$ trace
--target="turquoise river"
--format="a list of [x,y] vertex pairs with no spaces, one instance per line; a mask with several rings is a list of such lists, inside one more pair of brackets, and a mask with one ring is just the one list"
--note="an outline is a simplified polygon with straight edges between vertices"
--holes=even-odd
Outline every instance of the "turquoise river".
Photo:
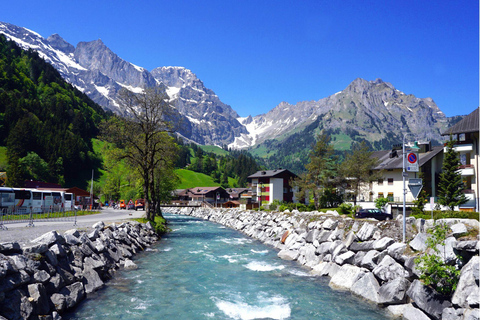
[[389,318],[384,311],[359,299],[347,292],[335,291],[328,287],[328,278],[310,276],[309,272],[294,262],[284,261],[277,257],[277,250],[249,238],[237,231],[229,229],[221,225],[191,217],[165,214],[172,232],[165,236],[153,247],[159,251],[140,253],[135,261],[139,268],[133,271],[122,271],[102,289],[86,300],[71,314],[63,317],[67,319],[240,319],[358,319],[372,320]]

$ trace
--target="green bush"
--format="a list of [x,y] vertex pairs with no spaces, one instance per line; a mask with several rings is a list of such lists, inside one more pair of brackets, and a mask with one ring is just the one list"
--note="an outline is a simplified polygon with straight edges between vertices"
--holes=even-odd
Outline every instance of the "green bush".
[[427,285],[432,286],[435,290],[441,294],[449,296],[455,291],[459,280],[460,270],[458,270],[453,266],[445,264],[440,255],[440,251],[437,247],[439,244],[445,247],[445,240],[449,231],[448,226],[444,223],[442,224],[437,224],[427,232],[431,235],[427,240],[427,252],[433,250],[434,253],[430,254],[425,254],[415,259],[416,268],[420,273],[420,279]]
[[353,205],[350,203],[345,203],[347,202],[340,204],[338,207],[338,212],[341,214],[351,214],[353,210]]
[[380,210],[384,208],[386,204],[388,204],[389,201],[388,198],[380,197],[375,200],[375,207]]
[[[479,212],[453,211],[449,211],[433,210],[433,219],[437,220],[440,219],[452,218],[463,219],[472,219],[479,220]],[[431,211],[422,211],[415,207],[412,207],[412,214],[415,218],[432,219]]]

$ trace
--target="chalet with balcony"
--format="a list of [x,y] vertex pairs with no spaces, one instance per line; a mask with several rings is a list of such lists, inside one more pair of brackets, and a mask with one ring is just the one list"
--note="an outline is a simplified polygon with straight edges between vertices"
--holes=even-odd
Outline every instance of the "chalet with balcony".
[[280,169],[259,171],[247,177],[249,183],[252,190],[252,200],[259,203],[261,205],[270,204],[275,200],[289,202],[294,202],[294,192],[291,185],[291,180],[297,177],[295,174],[286,169]]
[[456,141],[453,149],[459,153],[460,161],[459,170],[462,176],[463,181],[465,185],[465,195],[469,201],[459,207],[460,210],[479,212],[479,187],[480,183],[479,176],[479,107],[471,113],[449,129],[442,133],[443,136],[452,136],[452,139]]
[[[403,150],[389,150],[385,151],[374,151],[371,156],[376,158],[380,161],[374,170],[382,170],[384,177],[374,182],[362,193],[360,201],[374,201],[378,198],[386,197],[391,202],[403,202]],[[422,172],[423,188],[429,196],[436,196],[439,177],[442,168],[443,158],[443,146],[432,147],[430,142],[419,142],[418,158],[419,172],[406,172],[407,176],[406,181],[411,178],[419,178]],[[407,187],[406,202],[412,202],[414,198]]]

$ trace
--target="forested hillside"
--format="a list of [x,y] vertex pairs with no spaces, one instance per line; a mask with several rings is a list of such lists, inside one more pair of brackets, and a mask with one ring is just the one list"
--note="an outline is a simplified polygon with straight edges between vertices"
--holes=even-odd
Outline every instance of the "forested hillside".
[[0,34],[0,144],[7,147],[8,166],[0,170],[7,170],[9,186],[21,186],[26,179],[40,180],[59,183],[68,186],[75,184],[83,188],[83,183],[91,174],[91,170],[99,166],[92,149],[91,139],[98,134],[98,123],[107,116],[100,106],[96,104],[85,95],[63,80],[59,73],[50,65],[40,58],[36,52],[22,50],[13,42],[7,40]]
[[[188,168],[189,170],[205,174],[212,177],[214,182],[225,188],[230,187],[247,187],[247,177],[261,169],[253,157],[247,151],[242,151],[230,150],[230,153],[220,148],[218,153],[205,151],[204,147],[193,144],[185,144],[180,140],[176,140],[179,147],[179,151],[178,160],[176,164],[176,168]],[[234,186],[228,179],[235,181]]]

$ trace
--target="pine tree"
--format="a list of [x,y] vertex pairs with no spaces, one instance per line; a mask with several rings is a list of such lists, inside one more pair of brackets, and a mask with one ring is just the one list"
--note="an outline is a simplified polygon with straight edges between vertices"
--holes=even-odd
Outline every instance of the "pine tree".
[[454,149],[454,142],[451,137],[446,146],[447,151],[444,154],[444,158],[441,172],[439,177],[438,196],[438,202],[442,205],[447,206],[454,211],[454,207],[468,202],[463,192],[464,186],[461,175],[458,171],[458,167],[460,164],[458,153]]

